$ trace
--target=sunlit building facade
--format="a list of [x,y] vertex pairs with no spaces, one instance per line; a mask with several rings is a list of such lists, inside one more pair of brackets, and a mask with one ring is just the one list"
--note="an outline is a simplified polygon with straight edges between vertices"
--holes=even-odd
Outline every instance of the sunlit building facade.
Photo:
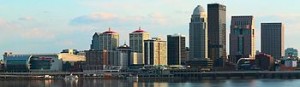
[[130,44],[129,45],[131,48],[133,53],[134,51],[136,55],[135,63],[134,61],[133,64],[144,64],[144,40],[148,40],[150,36],[149,37],[149,33],[141,29],[141,27],[139,27],[139,29],[134,31],[131,33],[129,35],[130,42],[129,42]]
[[111,28],[109,28],[109,30],[102,33],[100,33],[96,32],[93,36],[92,44],[91,45],[91,49],[96,50],[108,50],[106,51],[116,50],[116,49],[119,45],[119,34],[116,32],[111,30]]
[[145,62],[144,60],[145,65],[167,65],[167,46],[166,41],[161,40],[161,38],[151,38],[153,39],[145,40],[144,44],[145,48],[144,54]]

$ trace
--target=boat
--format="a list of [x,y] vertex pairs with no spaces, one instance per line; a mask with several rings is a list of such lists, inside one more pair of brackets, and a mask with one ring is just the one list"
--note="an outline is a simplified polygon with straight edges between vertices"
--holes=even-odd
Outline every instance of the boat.
[[45,74],[43,78],[46,79],[53,79],[54,77],[55,76],[46,75]]
[[139,79],[138,75],[130,75],[125,78],[129,79],[127,80],[138,81],[138,77]]
[[65,76],[65,78],[63,79],[68,80],[78,80],[78,76],[76,75],[70,74],[69,76]]

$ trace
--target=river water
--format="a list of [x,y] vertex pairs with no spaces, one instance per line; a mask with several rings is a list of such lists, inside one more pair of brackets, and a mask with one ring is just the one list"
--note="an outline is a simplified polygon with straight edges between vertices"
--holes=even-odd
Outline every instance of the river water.
[[55,80],[0,80],[0,87],[300,87],[300,79],[251,79],[243,80],[239,79],[233,80],[161,80],[157,79],[153,80],[146,79],[142,80],[139,79],[138,81],[134,80],[126,80],[106,79],[108,80],[100,79],[80,79],[75,81]]

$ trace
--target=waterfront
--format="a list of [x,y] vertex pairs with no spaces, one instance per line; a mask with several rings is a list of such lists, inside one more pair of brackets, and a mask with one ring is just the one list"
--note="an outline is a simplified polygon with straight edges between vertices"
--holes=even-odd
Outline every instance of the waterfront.
[[0,87],[298,87],[300,84],[300,80],[298,79],[241,79],[221,80],[196,80],[176,79],[169,80],[149,79],[140,79],[137,81],[129,80],[103,79],[80,79],[76,81],[55,80],[0,80]]

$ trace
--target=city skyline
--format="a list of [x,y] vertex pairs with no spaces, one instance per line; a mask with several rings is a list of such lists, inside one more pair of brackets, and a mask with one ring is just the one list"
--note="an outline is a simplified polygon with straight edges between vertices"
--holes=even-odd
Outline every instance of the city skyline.
[[[128,34],[133,31],[138,29],[139,26],[150,33],[151,37],[161,35],[165,41],[168,34],[179,33],[184,35],[188,35],[188,25],[191,14],[195,6],[200,5],[206,9],[207,4],[218,2],[218,3],[223,4],[227,7],[227,23],[227,37],[228,37],[230,30],[229,26],[231,21],[230,16],[248,15],[253,15],[255,19],[256,36],[256,50],[260,50],[260,23],[265,22],[282,22],[286,24],[285,48],[286,47],[300,48],[297,44],[299,42],[292,38],[297,38],[297,35],[300,31],[296,31],[297,27],[300,23],[297,19],[300,19],[299,12],[294,12],[300,10],[299,8],[292,8],[299,1],[287,2],[278,0],[272,1],[273,5],[269,5],[267,1],[260,1],[256,0],[250,1],[245,1],[247,0],[232,2],[234,1],[224,1],[218,0],[210,1],[206,0],[204,1],[164,0],[159,1],[155,0],[148,3],[143,3],[147,1],[138,1],[134,0],[125,2],[129,4],[123,5],[124,1],[115,1],[117,0],[107,1],[94,0],[90,1],[72,1],[68,0],[64,1],[59,1],[61,4],[50,5],[57,1],[44,1],[16,3],[12,1],[1,1],[0,8],[3,12],[0,16],[0,45],[1,47],[0,52],[12,51],[18,53],[36,53],[40,52],[45,53],[58,53],[61,49],[72,48],[81,50],[85,50],[89,49],[92,35],[96,32],[104,32],[110,27],[114,30],[120,33],[120,43],[129,42]],[[181,3],[177,6],[171,6],[175,3]],[[250,4],[254,4],[258,3],[255,8]],[[164,6],[165,8],[159,9],[160,6]],[[112,8],[117,6],[121,6],[118,8]],[[69,3],[65,8],[65,4]],[[239,7],[242,3],[243,7]],[[150,9],[148,10],[142,10],[140,9]],[[258,9],[260,8],[266,8],[264,9]],[[125,15],[120,15],[122,13]],[[188,38],[186,38],[188,43]]]

